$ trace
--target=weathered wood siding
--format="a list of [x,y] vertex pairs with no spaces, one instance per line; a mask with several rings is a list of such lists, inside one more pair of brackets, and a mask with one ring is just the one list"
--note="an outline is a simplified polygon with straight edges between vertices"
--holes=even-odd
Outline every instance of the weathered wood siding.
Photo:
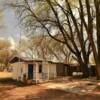
[[64,64],[56,64],[57,76],[65,76],[65,68]]
[[26,79],[28,75],[27,72],[28,74],[28,70],[25,64],[26,63],[21,62],[19,63],[15,63],[11,66],[13,66],[13,79],[16,80],[22,81],[23,79],[23,75],[26,74]]

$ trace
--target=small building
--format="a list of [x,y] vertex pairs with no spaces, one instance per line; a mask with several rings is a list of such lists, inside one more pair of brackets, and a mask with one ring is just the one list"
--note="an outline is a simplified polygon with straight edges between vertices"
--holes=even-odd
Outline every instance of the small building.
[[11,63],[13,67],[13,72],[12,70],[13,74],[13,79],[15,80],[22,81],[22,82],[26,80],[32,80],[34,82],[39,83],[53,79],[54,79],[60,76],[66,76],[67,74],[66,67],[67,69],[66,65],[67,66],[66,64],[62,63],[47,61],[37,60],[33,60],[32,58],[32,60],[16,57],[15,57],[11,59],[10,62]]

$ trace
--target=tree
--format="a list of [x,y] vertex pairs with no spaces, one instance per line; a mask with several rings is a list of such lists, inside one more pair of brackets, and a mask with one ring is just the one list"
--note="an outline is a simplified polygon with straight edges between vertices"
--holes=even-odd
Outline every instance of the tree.
[[[57,61],[64,61],[66,57],[66,62],[67,64],[70,60],[69,61],[70,57],[71,54],[65,46],[66,45],[62,45],[64,44],[58,42],[54,40],[48,36],[42,35],[38,35],[40,36],[34,36],[30,38],[32,39],[28,40],[29,43],[29,40],[31,45],[25,48],[27,49],[23,50],[24,55],[27,57],[34,59],[34,58],[48,60],[53,60],[55,59]],[[24,47],[25,45],[27,41],[24,43]]]
[[2,9],[0,9],[0,29],[4,29],[5,25],[4,24],[4,13]]
[[[94,3],[94,12],[91,12],[91,8],[90,1],[88,0],[86,0],[86,5],[87,11],[88,21],[87,32],[89,40],[90,41],[93,53],[96,65],[97,79],[100,79],[100,22],[99,18],[100,14],[100,7],[99,9],[100,5],[100,1],[98,0],[94,0],[93,5]],[[95,20],[93,20],[93,17],[95,16]],[[96,27],[92,26],[95,24]],[[96,38],[95,40],[94,35],[94,33]],[[94,32],[95,29],[96,32]],[[93,15],[94,13],[94,16]]]
[[[84,10],[84,5],[82,1],[83,0],[79,0],[80,10],[81,8],[81,14],[80,12],[81,17],[80,18],[83,24],[87,35],[90,43],[91,49],[92,47],[93,54],[95,61],[96,65],[96,69],[97,79],[100,79],[100,27],[99,29],[100,25],[100,21],[99,19],[100,13],[100,8],[99,10],[100,5],[100,1],[98,0],[90,0],[92,1],[88,0],[85,0],[85,5],[86,13]],[[73,18],[73,22],[74,20],[73,16],[71,13],[71,17]],[[69,8],[70,10],[70,5]],[[87,22],[86,20],[87,17]]]
[[0,60],[2,64],[4,64],[5,69],[6,68],[9,67],[9,63],[10,65],[9,61],[15,54],[16,56],[16,51],[15,50],[7,49],[3,49],[5,50],[1,50],[0,53]]
[[6,66],[3,67],[8,67],[9,63],[9,59],[14,55],[15,55],[15,50],[13,50],[11,49],[12,45],[13,44],[9,41],[11,40],[9,40],[2,38],[0,40],[0,62]]
[[[40,1],[40,0],[37,2],[33,2],[29,0],[23,0],[23,3],[11,4],[11,6],[16,7],[17,13],[20,17],[20,20],[25,27],[27,27],[26,30],[30,32],[31,29],[31,33],[33,32],[32,30],[36,30],[35,32],[38,30],[42,31],[44,34],[48,34],[48,36],[49,36],[58,42],[59,42],[65,45],[69,50],[75,57],[79,63],[80,65],[80,69],[83,73],[83,77],[87,77],[89,76],[88,69],[89,57],[91,50],[90,46],[90,42],[89,42],[87,37],[84,37],[85,31],[84,33],[84,28],[83,11],[83,6],[81,0],[78,1],[79,5],[76,5],[76,7],[72,7],[68,0],[66,0],[61,4],[60,5],[61,1],[59,0],[46,0]],[[74,12],[76,12],[80,15],[77,16],[79,17],[75,16]],[[60,36],[62,38],[59,38],[59,34]],[[39,5],[41,5],[41,9],[40,7]],[[55,29],[55,33],[54,31]]]
[[2,38],[0,40],[0,50],[6,49],[11,47],[11,44],[9,40],[4,40],[6,39]]

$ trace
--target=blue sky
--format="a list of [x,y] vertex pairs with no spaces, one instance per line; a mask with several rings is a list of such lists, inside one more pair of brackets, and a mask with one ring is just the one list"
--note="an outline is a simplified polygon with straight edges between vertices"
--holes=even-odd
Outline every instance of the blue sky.
[[4,1],[7,1],[5,0],[0,0],[0,9],[3,9],[3,11],[2,12],[3,14],[1,22],[2,20],[1,24],[2,22],[2,26],[4,26],[4,28],[1,28],[0,31],[0,37],[9,38],[11,38],[18,39],[20,34],[20,30],[18,26],[18,22],[13,10],[10,8],[4,9],[3,8]]
[[16,38],[18,38],[18,37],[20,33],[20,29],[18,27],[18,23],[17,18],[16,18],[14,13],[13,10],[9,9],[6,9],[4,12],[5,20],[4,18],[5,22],[4,24],[6,25],[6,34],[4,35],[9,36]]

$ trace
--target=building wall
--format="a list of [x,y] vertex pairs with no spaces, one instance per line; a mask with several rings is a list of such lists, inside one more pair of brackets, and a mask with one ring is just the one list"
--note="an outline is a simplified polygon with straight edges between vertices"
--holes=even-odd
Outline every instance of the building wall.
[[26,63],[21,62],[17,62],[17,63],[12,64],[13,68],[13,78],[14,80],[18,80],[23,81],[24,80],[24,76],[25,74],[27,80],[28,78],[28,64],[33,64],[34,68],[33,66],[33,80],[34,80],[38,81],[42,79],[42,75],[43,74],[39,73],[38,69],[39,71],[39,64],[41,63],[37,62],[32,63],[28,63],[24,62]]
[[[25,75],[27,80],[28,78],[28,64],[33,64],[34,65],[33,72],[33,80],[35,80],[37,82],[41,82],[46,81],[50,79],[55,79],[53,78],[57,77],[56,66],[56,64],[54,64],[43,62],[44,63],[38,62],[31,63],[27,62],[29,63],[24,62],[26,63],[20,62],[16,62],[18,63],[15,63],[11,66],[13,66],[13,78],[14,80],[18,80],[23,81],[24,79],[24,77]],[[39,73],[39,64],[42,64],[42,73]]]
[[65,74],[64,69],[64,65],[62,64],[56,64],[57,74],[57,76],[64,76],[64,72]]
[[56,64],[50,64],[49,69],[49,78],[52,79],[56,78],[57,76],[56,68]]
[[28,75],[28,68],[25,63],[21,62],[16,62],[18,63],[15,63],[11,66],[13,66],[13,78],[14,80],[18,80],[22,81],[24,77],[22,76],[26,75],[26,79]]
[[57,76],[56,71],[56,64],[46,63],[44,63],[43,66],[43,72],[45,73],[46,77],[48,80],[51,79],[55,78]]
[[17,66],[16,68],[17,64],[18,63],[14,63],[13,65],[12,63],[12,68],[13,74],[12,72],[12,77],[14,80],[17,79]]
[[40,62],[35,62],[35,65],[33,73],[34,73],[34,79],[38,84],[38,82],[42,82],[42,73],[39,73],[39,65],[43,63]]

